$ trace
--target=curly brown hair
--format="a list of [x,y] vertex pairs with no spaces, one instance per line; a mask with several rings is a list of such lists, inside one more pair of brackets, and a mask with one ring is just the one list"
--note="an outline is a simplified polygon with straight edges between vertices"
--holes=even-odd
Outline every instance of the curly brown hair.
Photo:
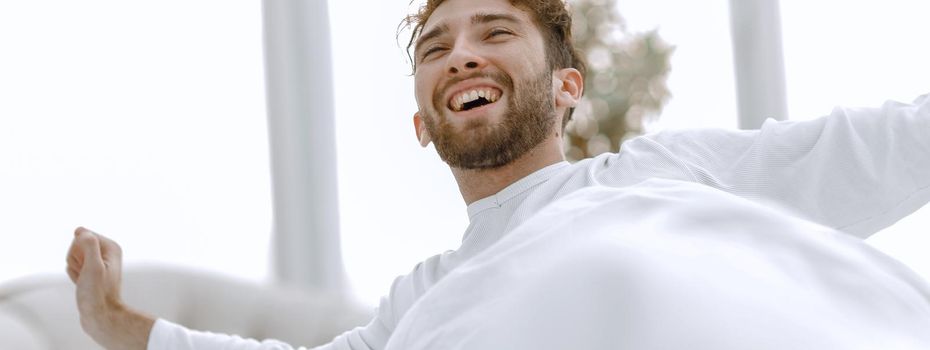
[[[566,68],[576,68],[584,77],[586,72],[586,64],[580,51],[574,47],[571,30],[572,24],[572,18],[566,3],[562,0],[508,0],[512,5],[522,9],[531,14],[544,39],[546,50],[546,61],[551,70]],[[408,15],[401,23],[401,28],[411,28],[412,32],[406,48],[408,57],[411,63],[412,72],[416,72],[416,62],[411,53],[416,41],[421,34],[424,26],[432,14],[445,0],[429,0],[420,7],[417,13]],[[563,119],[563,128],[571,118],[574,108],[570,108]]]

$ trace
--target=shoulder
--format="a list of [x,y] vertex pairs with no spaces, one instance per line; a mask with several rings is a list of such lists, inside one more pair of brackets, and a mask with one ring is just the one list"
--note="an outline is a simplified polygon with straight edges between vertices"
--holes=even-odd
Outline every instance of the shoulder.
[[450,250],[430,257],[416,264],[409,273],[396,277],[387,296],[382,297],[378,310],[378,315],[389,328],[393,328],[415,302],[443,277],[451,268],[456,257],[455,251]]

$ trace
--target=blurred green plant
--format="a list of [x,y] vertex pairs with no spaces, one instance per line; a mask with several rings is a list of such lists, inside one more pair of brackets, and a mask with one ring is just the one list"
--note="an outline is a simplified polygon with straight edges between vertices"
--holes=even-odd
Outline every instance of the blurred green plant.
[[643,133],[645,123],[657,117],[671,95],[666,85],[667,76],[670,70],[670,58],[675,48],[665,42],[655,30],[642,33],[629,33],[624,21],[617,10],[616,0],[573,0],[570,5],[573,11],[573,33],[576,47],[584,53],[588,62],[588,69],[585,84],[585,94],[566,129],[565,146],[566,158],[570,161],[576,161],[606,152],[617,152],[624,140]]

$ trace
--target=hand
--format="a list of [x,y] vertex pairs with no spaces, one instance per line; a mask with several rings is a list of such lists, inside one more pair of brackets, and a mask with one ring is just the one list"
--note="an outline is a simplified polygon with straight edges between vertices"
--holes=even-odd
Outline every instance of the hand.
[[79,226],[75,231],[73,240],[67,256],[67,273],[76,286],[76,297],[82,329],[98,343],[108,349],[145,349],[154,320],[125,306],[120,295],[122,259],[122,251],[117,243],[103,236]]

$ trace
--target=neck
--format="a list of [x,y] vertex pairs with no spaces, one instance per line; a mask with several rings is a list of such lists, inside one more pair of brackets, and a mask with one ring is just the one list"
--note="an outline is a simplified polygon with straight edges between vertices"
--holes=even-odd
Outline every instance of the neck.
[[450,168],[457,182],[463,198],[467,205],[496,193],[513,183],[540,169],[559,162],[564,161],[561,142],[561,138],[557,136],[551,137],[519,158],[501,167],[492,169],[468,169]]

